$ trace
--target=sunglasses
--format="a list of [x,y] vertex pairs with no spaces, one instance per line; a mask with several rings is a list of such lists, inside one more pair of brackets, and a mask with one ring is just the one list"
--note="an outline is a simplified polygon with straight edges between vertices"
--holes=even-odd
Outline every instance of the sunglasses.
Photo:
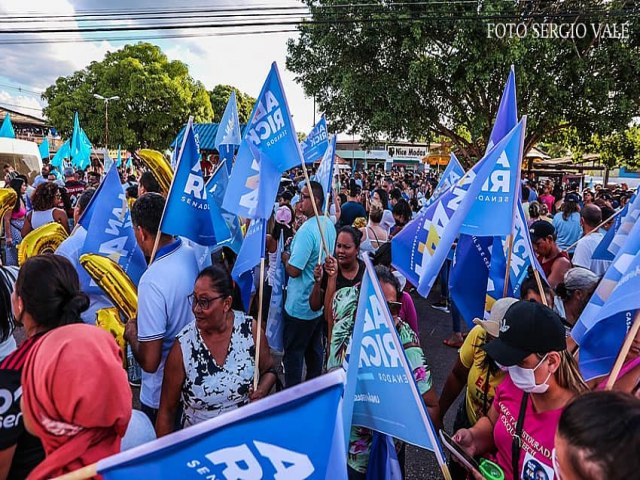
[[400,302],[387,301],[387,304],[390,312],[392,316],[398,316],[402,307],[402,303]]

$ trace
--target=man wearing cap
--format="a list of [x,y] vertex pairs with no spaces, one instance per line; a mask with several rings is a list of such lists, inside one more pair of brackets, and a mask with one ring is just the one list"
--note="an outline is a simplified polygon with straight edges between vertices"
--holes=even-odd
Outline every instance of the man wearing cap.
[[495,454],[496,462],[503,469],[505,480],[521,479],[554,478],[552,454],[555,434],[562,410],[573,398],[587,391],[588,387],[581,378],[575,361],[566,349],[565,329],[559,316],[549,308],[534,302],[518,301],[508,308],[500,325],[498,338],[483,347],[487,354],[508,373],[501,384],[497,387],[493,404],[486,416],[482,417],[471,429],[459,429],[452,438],[472,456]]
[[543,220],[535,221],[530,227],[529,231],[531,239],[538,261],[542,267],[549,284],[553,290],[562,281],[566,272],[572,265],[567,252],[561,251],[556,243],[556,234],[555,227],[551,224]]
[[581,223],[584,235],[577,243],[572,261],[573,265],[586,268],[590,270],[598,276],[603,276],[611,263],[610,261],[593,259],[593,255],[598,245],[603,238],[604,233],[596,228],[602,221],[602,213],[600,208],[594,204],[588,204],[580,211],[581,219]]
[[439,401],[440,415],[442,419],[462,390],[466,385],[465,406],[458,411],[454,424],[454,429],[473,426],[482,417],[487,415],[495,394],[495,389],[502,381],[505,375],[503,371],[496,367],[482,347],[499,336],[500,323],[504,317],[506,310],[519,300],[507,297],[497,300],[494,304],[487,320],[477,318],[473,320],[476,325],[469,333],[459,351],[459,357],[456,361],[452,370],[447,378]]

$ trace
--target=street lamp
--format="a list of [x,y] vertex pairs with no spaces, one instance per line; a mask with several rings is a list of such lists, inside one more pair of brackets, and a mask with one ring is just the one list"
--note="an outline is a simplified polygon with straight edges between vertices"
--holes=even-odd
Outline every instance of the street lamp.
[[105,105],[105,148],[109,149],[108,148],[108,105],[110,101],[118,100],[121,98],[118,96],[105,97],[98,94],[93,94],[94,98],[104,101]]

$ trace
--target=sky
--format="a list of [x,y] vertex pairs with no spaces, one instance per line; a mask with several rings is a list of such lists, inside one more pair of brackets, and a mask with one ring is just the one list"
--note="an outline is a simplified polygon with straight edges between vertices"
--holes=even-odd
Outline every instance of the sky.
[[[287,39],[298,36],[293,32],[273,34],[217,36],[153,40],[144,40],[159,45],[170,59],[181,60],[189,66],[191,76],[211,89],[218,84],[230,84],[257,98],[272,61],[277,62],[297,132],[309,132],[314,122],[313,100],[305,96],[302,87],[295,82],[293,73],[285,69]],[[90,42],[26,44],[2,44],[4,37],[0,35],[0,56],[2,63],[0,74],[0,105],[32,115],[41,116],[43,103],[38,94],[55,81],[60,76],[67,76],[95,61],[101,61],[107,51],[114,51],[131,42],[118,41],[115,33],[106,40]],[[96,0],[3,0],[0,4],[0,19],[6,15],[19,15],[25,17],[24,23],[8,25],[2,22],[3,28],[28,28],[36,25],[42,28],[59,28],[61,24],[51,22],[35,23],[28,18],[37,14],[64,15],[108,10],[115,11],[125,9],[194,8],[206,5],[211,7],[230,6],[260,7],[265,6],[301,6],[297,0],[222,0],[111,0],[107,2]],[[23,34],[12,38],[21,43],[28,37]],[[46,33],[37,35],[44,40]],[[75,26],[76,21],[64,25]]]

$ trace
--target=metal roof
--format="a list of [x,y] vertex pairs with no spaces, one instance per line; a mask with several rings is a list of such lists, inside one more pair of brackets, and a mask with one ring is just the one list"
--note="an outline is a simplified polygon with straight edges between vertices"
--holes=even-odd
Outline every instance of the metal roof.
[[[219,123],[194,123],[193,126],[195,134],[198,138],[199,144],[201,150],[215,151],[215,139],[217,134]],[[175,148],[177,145],[181,144],[186,127],[186,123],[180,131],[177,136],[171,144],[171,148]],[[240,124],[241,132],[242,132],[246,124]]]

